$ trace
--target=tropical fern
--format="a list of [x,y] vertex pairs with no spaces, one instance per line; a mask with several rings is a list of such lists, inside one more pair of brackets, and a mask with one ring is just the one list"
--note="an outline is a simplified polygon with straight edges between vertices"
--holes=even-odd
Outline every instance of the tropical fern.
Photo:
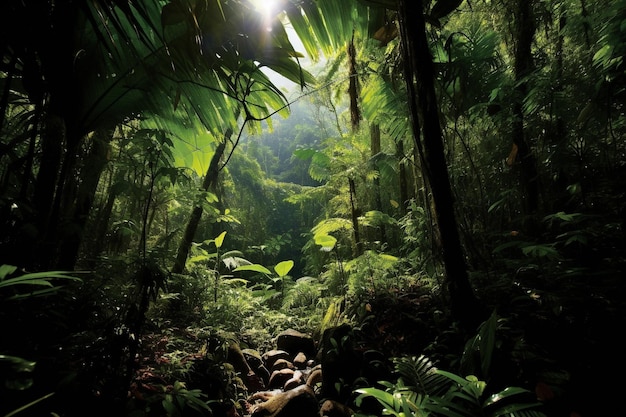
[[350,220],[339,218],[331,218],[322,221],[315,226],[312,230],[315,235],[324,235],[328,234],[342,230],[352,230],[352,225]]
[[450,382],[445,376],[437,372],[437,369],[427,356],[422,355],[418,357],[402,357],[393,359],[394,369],[399,374],[399,378],[406,387],[418,393],[423,394],[435,395],[442,394],[448,389]]
[[[359,407],[365,397],[374,397],[382,406],[384,415],[423,417],[427,416],[458,417],[508,416],[513,417],[544,417],[545,415],[541,410],[541,404],[531,396],[529,391],[518,387],[508,387],[492,395],[485,396],[487,383],[473,376],[464,378],[450,372],[436,369],[427,357],[415,357],[394,359],[395,369],[399,376],[395,384],[383,380],[380,384],[384,389],[371,387],[354,390],[359,394],[355,403]],[[364,416],[357,413],[356,416]]]

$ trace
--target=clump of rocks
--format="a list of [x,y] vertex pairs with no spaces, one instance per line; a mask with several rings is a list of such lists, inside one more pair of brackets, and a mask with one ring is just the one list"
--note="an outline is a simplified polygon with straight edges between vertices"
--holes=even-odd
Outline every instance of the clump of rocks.
[[[228,360],[240,374],[249,394],[248,398],[240,405],[244,417],[350,417],[353,413],[349,406],[336,399],[325,398],[323,388],[323,365],[322,360],[323,347],[319,352],[315,342],[311,336],[291,328],[280,333],[275,339],[274,349],[262,353],[252,349],[241,349],[236,343],[230,346]],[[241,417],[240,413],[235,410],[230,417]]]

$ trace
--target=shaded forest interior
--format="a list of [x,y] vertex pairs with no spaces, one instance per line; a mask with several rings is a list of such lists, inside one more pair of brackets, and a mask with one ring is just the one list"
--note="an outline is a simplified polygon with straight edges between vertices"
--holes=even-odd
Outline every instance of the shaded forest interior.
[[624,414],[619,379],[626,369],[622,331],[626,326],[626,0],[376,0],[263,1],[259,0],[107,0],[31,2],[4,0],[0,6],[0,301],[0,412],[1,416],[256,417],[442,416],[605,417]]

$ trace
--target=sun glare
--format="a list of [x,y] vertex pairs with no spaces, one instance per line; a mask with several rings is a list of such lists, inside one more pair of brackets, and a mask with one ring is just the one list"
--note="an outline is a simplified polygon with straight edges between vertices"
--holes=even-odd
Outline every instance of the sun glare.
[[253,5],[257,11],[261,14],[268,23],[268,31],[272,30],[271,29],[271,23],[270,23],[274,16],[278,13],[281,0],[250,0]]

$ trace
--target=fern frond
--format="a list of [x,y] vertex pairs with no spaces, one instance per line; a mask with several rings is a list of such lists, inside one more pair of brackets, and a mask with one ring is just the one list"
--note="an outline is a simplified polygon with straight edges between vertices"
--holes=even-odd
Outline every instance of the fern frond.
[[399,379],[407,386],[419,393],[433,395],[439,395],[446,391],[450,385],[450,380],[441,374],[437,373],[437,369],[430,359],[423,355],[416,357],[405,357],[393,359],[395,371],[399,374]]
[[315,235],[328,234],[341,230],[351,230],[352,224],[350,220],[341,218],[331,218],[322,221],[315,226],[312,230]]

